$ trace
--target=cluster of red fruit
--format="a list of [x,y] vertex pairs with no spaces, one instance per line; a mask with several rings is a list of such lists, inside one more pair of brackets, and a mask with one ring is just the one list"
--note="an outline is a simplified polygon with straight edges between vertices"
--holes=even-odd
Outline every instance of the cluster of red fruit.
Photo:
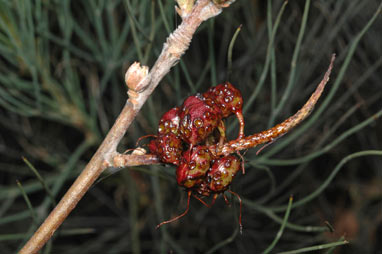
[[[244,173],[243,161],[240,162],[240,155],[237,151],[248,149],[261,144],[272,143],[279,137],[288,132],[300,123],[310,114],[321,95],[329,79],[335,58],[333,53],[329,67],[318,86],[304,106],[293,115],[282,122],[267,130],[244,137],[244,121],[242,113],[243,100],[240,91],[228,82],[211,88],[207,92],[188,97],[184,102],[182,106],[173,108],[163,115],[159,123],[158,134],[149,144],[150,153],[157,155],[162,162],[177,165],[176,171],[177,183],[188,190],[188,200],[186,212],[168,221],[163,222],[157,227],[178,219],[188,212],[190,198],[191,194],[209,208],[214,202],[221,192],[225,200],[228,204],[227,197],[223,194],[226,190],[237,196],[240,202],[240,213],[239,222],[241,228],[241,200],[239,195],[228,189],[234,177],[241,167]],[[238,138],[230,141],[226,141],[225,128],[222,119],[234,114],[239,121],[240,127]],[[200,198],[207,197],[213,194],[213,199],[210,206]]]
[[[176,172],[177,184],[188,189],[188,204],[191,194],[205,205],[209,206],[200,197],[213,195],[212,205],[219,194],[227,190],[237,172],[242,168],[244,173],[244,167],[237,156],[232,154],[217,156],[215,151],[211,151],[208,147],[214,145],[218,147],[222,145],[226,142],[225,127],[223,119],[231,115],[235,114],[239,121],[240,127],[238,139],[244,138],[244,122],[242,112],[243,100],[240,91],[228,82],[209,88],[205,93],[187,97],[182,106],[173,108],[164,114],[160,120],[158,130],[158,134],[148,145],[151,153],[157,155],[163,163],[173,164],[177,166]],[[163,222],[158,226],[174,221],[188,212],[188,206],[185,213],[171,220]]]

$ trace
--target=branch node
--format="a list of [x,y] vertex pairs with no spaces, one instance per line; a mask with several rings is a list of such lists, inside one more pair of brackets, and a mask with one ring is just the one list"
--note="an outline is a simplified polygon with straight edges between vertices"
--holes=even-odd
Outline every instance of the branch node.
[[139,92],[135,91],[136,90],[129,89],[127,95],[128,93],[129,99],[129,101],[134,105],[138,105],[139,103],[138,99],[139,95]]

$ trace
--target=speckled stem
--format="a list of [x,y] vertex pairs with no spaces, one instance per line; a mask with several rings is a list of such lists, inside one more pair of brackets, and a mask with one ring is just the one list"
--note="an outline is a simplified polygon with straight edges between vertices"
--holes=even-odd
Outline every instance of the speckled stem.
[[333,54],[331,60],[329,67],[322,80],[314,92],[309,99],[305,104],[298,112],[281,123],[269,129],[256,134],[245,137],[241,139],[234,140],[227,143],[220,147],[216,147],[216,145],[209,147],[210,151],[217,155],[227,155],[235,152],[236,151],[247,149],[254,147],[258,145],[273,141],[275,139],[288,132],[304,120],[312,111],[314,107],[321,95],[329,79],[330,74],[332,69],[335,58],[335,54]]

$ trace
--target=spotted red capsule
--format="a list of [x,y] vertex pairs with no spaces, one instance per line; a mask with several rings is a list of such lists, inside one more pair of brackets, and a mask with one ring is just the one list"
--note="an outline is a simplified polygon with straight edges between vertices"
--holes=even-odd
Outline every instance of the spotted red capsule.
[[[211,207],[215,202],[220,193],[228,205],[229,204],[228,200],[224,193],[226,191],[230,192],[230,193],[238,198],[240,205],[240,213],[239,218],[240,232],[242,232],[242,202],[240,196],[236,193],[227,188],[231,184],[233,179],[241,167],[241,162],[237,157],[232,155],[228,155],[218,159],[214,161],[212,167],[208,171],[206,177],[191,189],[189,193],[192,191],[198,194],[193,196],[202,203],[208,207]],[[211,195],[212,193],[213,195],[211,204],[207,204],[201,197],[207,197]]]
[[209,150],[204,146],[196,146],[191,149],[183,153],[181,161],[176,171],[176,176],[178,185],[183,186],[181,187],[191,188],[202,181],[205,177],[208,170],[211,164],[212,156]]
[[207,177],[206,179],[208,186],[208,188],[211,192],[216,193],[225,192],[223,191],[227,190],[233,179],[237,173],[241,168],[241,162],[237,157],[232,155],[228,155],[218,159],[214,161],[212,166],[207,173]]
[[182,142],[177,135],[171,132],[162,135],[158,135],[156,139],[154,139],[150,142],[148,146],[151,153],[157,155],[163,163],[170,163],[178,166],[181,158],[182,148]]
[[226,82],[213,87],[212,87],[204,93],[203,92],[203,97],[210,98],[218,105],[221,110],[223,117],[227,117],[230,115],[242,110],[243,102],[241,92],[230,83]]
[[[180,113],[179,112],[180,120],[179,129],[181,138],[187,143],[192,146],[200,143],[206,139],[213,131],[216,128],[220,125],[222,125],[222,115],[220,109],[215,104],[207,105],[200,95],[191,96],[186,99],[183,104]],[[223,136],[225,135],[224,130],[219,130]]]
[[240,91],[236,88],[229,82],[225,82],[214,87],[212,87],[203,94],[206,103],[210,106],[211,101],[220,108],[221,113],[223,118],[227,117],[233,114],[235,114],[239,121],[240,127],[239,135],[238,139],[244,137],[244,119],[242,114],[243,100],[242,96]]
[[180,109],[179,107],[175,107],[171,109],[162,116],[159,122],[158,128],[158,132],[160,135],[163,134],[169,133],[171,132],[177,135],[180,133],[178,131],[179,127],[179,123],[180,119],[179,115]]

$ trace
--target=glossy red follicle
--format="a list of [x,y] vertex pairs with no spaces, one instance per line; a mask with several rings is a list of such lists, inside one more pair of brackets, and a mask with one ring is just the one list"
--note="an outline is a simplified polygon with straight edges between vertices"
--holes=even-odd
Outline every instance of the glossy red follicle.
[[230,83],[226,82],[213,87],[212,87],[204,93],[203,92],[203,97],[212,99],[220,109],[224,117],[228,117],[230,115],[242,110],[243,102],[242,96],[239,90]]
[[161,135],[160,135],[155,139],[150,142],[148,146],[150,151],[152,154],[156,154],[163,163],[170,163],[178,166],[181,158],[182,148],[182,142],[177,135],[171,132]]
[[223,118],[227,117],[235,113],[240,125],[239,135],[238,139],[244,137],[244,119],[242,114],[243,100],[241,92],[230,83],[226,82],[213,87],[212,87],[203,94],[204,99],[205,97],[205,102],[210,105],[211,101],[220,108]]
[[[206,177],[191,190],[197,193],[197,195],[192,195],[207,207],[211,207],[214,203],[220,193],[223,195],[225,201],[229,205],[228,199],[223,192],[227,191],[234,195],[238,198],[240,206],[240,213],[239,217],[240,233],[242,233],[242,202],[240,196],[236,193],[228,189],[229,185],[231,184],[233,179],[241,167],[239,166],[241,165],[240,161],[237,157],[232,155],[228,155],[218,159],[214,161],[212,167],[208,171]],[[206,197],[211,196],[209,195],[213,194],[212,202],[208,205],[201,197],[205,196]]]
[[180,122],[179,129],[181,138],[187,143],[193,146],[205,140],[213,131],[216,128],[221,124],[222,115],[220,109],[215,105],[207,105],[204,101],[201,96],[197,95],[198,96],[191,96],[186,99],[183,104],[179,114],[180,118]]
[[171,132],[177,135],[180,133],[178,131],[179,127],[179,123],[180,119],[179,115],[180,109],[179,107],[175,107],[171,109],[162,116],[159,122],[158,128],[158,132],[160,135],[163,134],[169,133]]
[[218,159],[214,162],[212,166],[207,173],[207,177],[208,189],[212,192],[217,193],[224,192],[228,188],[236,174],[241,168],[241,162],[237,157],[232,155],[228,155]]
[[205,177],[207,172],[210,167],[211,159],[212,161],[212,156],[209,150],[204,146],[196,146],[189,150],[183,153],[181,161],[176,171],[176,176],[178,185],[187,188],[191,188],[202,181]]

